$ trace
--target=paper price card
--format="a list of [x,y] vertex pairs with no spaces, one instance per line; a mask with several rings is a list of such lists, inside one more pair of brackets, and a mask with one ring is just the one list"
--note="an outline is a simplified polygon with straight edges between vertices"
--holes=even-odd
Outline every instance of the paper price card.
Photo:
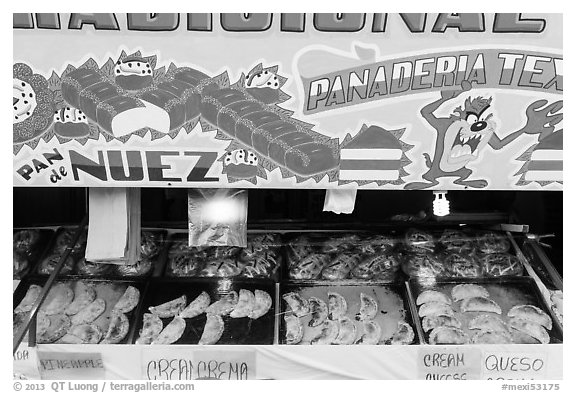
[[503,350],[496,348],[493,350],[485,350],[483,355],[482,366],[482,375],[484,379],[497,380],[546,379],[547,373],[547,362],[548,353],[538,346],[533,349],[509,350]]
[[65,352],[46,352],[38,351],[38,358],[39,369],[42,379],[51,380],[90,379],[91,380],[104,379],[105,375],[105,369],[101,353],[87,353]]
[[435,346],[433,347],[423,347],[418,349],[417,367],[418,373],[418,379],[431,380],[466,380],[479,379],[481,374],[481,365],[482,353],[479,348],[463,346],[459,347],[452,347]]
[[21,343],[19,347],[13,356],[13,371],[15,379],[40,379],[40,376],[38,368],[38,364],[37,347],[28,347],[28,343]]
[[256,353],[252,350],[194,350],[171,347],[154,349],[150,347],[143,351],[143,372],[142,379],[153,380],[199,380],[203,379],[226,380],[242,380],[255,379],[256,371]]

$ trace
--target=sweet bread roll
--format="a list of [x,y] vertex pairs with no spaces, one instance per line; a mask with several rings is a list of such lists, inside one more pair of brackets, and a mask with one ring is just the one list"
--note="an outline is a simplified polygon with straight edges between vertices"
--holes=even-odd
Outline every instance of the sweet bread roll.
[[54,113],[54,132],[61,137],[74,138],[87,137],[90,133],[90,128],[87,121],[86,115],[81,110],[70,107],[64,107]]
[[139,90],[149,86],[153,83],[153,69],[147,60],[143,58],[135,56],[129,56],[117,62],[114,69],[115,82],[124,89],[129,90]]

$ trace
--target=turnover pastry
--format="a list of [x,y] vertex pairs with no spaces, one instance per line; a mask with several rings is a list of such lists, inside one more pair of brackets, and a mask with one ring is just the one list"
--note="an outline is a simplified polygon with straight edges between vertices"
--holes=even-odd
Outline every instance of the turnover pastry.
[[309,304],[308,300],[301,297],[298,293],[294,292],[290,292],[283,295],[283,300],[288,304],[289,310],[293,312],[297,317],[302,317],[306,315],[310,312]]
[[328,318],[332,320],[338,320],[344,317],[347,312],[347,304],[346,300],[343,296],[338,293],[334,292],[328,292]]
[[128,319],[125,314],[117,310],[113,310],[109,320],[109,325],[106,333],[101,343],[104,344],[116,344],[121,342],[125,338],[128,333],[129,329],[129,323]]
[[179,314],[185,308],[186,304],[186,295],[185,295],[157,306],[153,306],[149,307],[150,312],[157,315],[161,318],[168,318],[173,317]]
[[241,318],[246,317],[254,310],[256,300],[253,292],[249,290],[243,289],[239,289],[239,296],[238,301],[232,312],[230,313],[230,317],[235,318]]
[[179,314],[183,318],[193,318],[204,313],[210,304],[211,300],[210,296],[207,292],[203,291]]
[[174,343],[180,339],[186,327],[186,323],[184,319],[179,316],[175,316],[173,320],[166,326],[156,338],[152,340],[151,344],[165,345]]
[[509,325],[511,329],[514,329],[530,336],[536,339],[543,344],[547,344],[551,341],[547,331],[542,325],[526,320],[516,317],[510,317],[509,320]]
[[509,344],[513,342],[512,336],[509,332],[497,331],[483,330],[474,334],[471,339],[471,344]]
[[238,293],[235,291],[231,291],[226,294],[222,296],[219,300],[211,304],[206,310],[206,314],[212,314],[222,316],[230,314],[235,308],[238,303],[239,299]]
[[485,297],[470,297],[463,300],[460,306],[460,312],[487,312],[491,313],[502,314],[501,307],[497,303],[492,300]]
[[308,325],[311,327],[315,327],[320,325],[324,323],[328,317],[328,307],[324,301],[320,299],[315,297],[311,297],[308,301],[309,306],[311,315],[311,318]]
[[303,337],[303,326],[298,316],[285,314],[284,317],[286,332],[286,344],[290,345],[294,345],[300,343]]
[[351,270],[359,263],[360,257],[358,254],[354,254],[342,253],[332,260],[328,265],[324,267],[321,273],[322,278],[328,280],[339,280],[347,278]]
[[37,342],[41,344],[44,343],[52,343],[58,340],[65,335],[71,326],[71,322],[70,318],[66,315],[61,313],[62,314],[57,314],[46,316],[50,321],[47,328],[42,332],[37,332]]
[[92,303],[96,298],[96,292],[93,285],[86,283],[82,281],[76,281],[74,289],[74,300],[68,305],[64,311],[68,315],[74,315],[78,313]]
[[454,311],[451,306],[443,302],[431,301],[433,302],[428,302],[423,304],[419,307],[418,314],[421,317],[437,315],[443,315],[454,316]]
[[504,321],[498,315],[491,313],[486,313],[488,314],[483,314],[476,317],[471,320],[468,325],[468,328],[472,330],[481,330],[508,333],[508,329]]
[[471,297],[488,297],[490,296],[487,290],[483,287],[479,285],[473,284],[460,284],[452,287],[451,294],[452,298],[455,302]]
[[219,315],[211,314],[207,314],[207,318],[205,326],[201,337],[198,344],[201,345],[207,345],[216,344],[220,339],[224,331],[224,323],[222,317]]
[[257,289],[254,291],[255,297],[255,302],[254,307],[248,315],[249,318],[256,320],[264,315],[268,312],[272,305],[272,299],[270,295],[265,291]]
[[351,272],[351,277],[367,280],[379,280],[383,281],[388,280],[392,280],[395,278],[400,266],[400,261],[395,254],[376,254],[367,258],[355,267]]
[[53,315],[63,313],[68,306],[73,300],[74,296],[74,292],[71,287],[68,283],[56,283],[50,290],[43,304],[40,309],[43,312],[47,315]]
[[429,344],[435,345],[442,344],[466,344],[469,342],[469,338],[463,330],[453,327],[441,326],[433,329],[429,336]]
[[396,331],[393,335],[390,343],[393,345],[406,345],[410,344],[414,341],[415,335],[413,330],[410,325],[403,321],[398,321],[398,327]]
[[93,324],[79,324],[77,325],[73,325],[67,332],[59,341],[60,343],[71,344],[98,344],[102,338],[103,334],[99,327]]
[[128,286],[122,296],[114,306],[114,309],[119,311],[123,313],[128,313],[134,309],[138,304],[140,297],[140,291],[136,288],[132,286]]
[[365,321],[372,320],[376,317],[378,309],[378,304],[376,300],[372,297],[361,292],[360,297],[360,311],[356,315],[356,320],[361,321]]
[[102,299],[98,298],[81,310],[76,314],[71,317],[71,321],[73,325],[83,324],[90,323],[96,320],[99,316],[103,314],[106,308],[106,302]]
[[429,302],[437,302],[444,303],[450,305],[452,302],[449,296],[441,292],[433,290],[425,290],[419,294],[416,300],[416,303],[418,306]]
[[507,316],[510,318],[514,317],[536,323],[544,327],[549,330],[553,329],[552,328],[552,321],[549,315],[539,308],[535,306],[531,305],[518,305],[513,307],[508,311]]
[[321,329],[317,335],[311,339],[311,345],[329,345],[335,342],[338,336],[340,324],[336,321],[326,320],[321,324]]
[[163,329],[163,323],[159,316],[155,314],[149,313],[145,313],[143,316],[143,324],[142,328],[139,333],[139,337],[135,344],[150,344],[160,334]]
[[356,326],[350,318],[346,317],[342,317],[337,321],[339,325],[338,334],[336,338],[333,343],[337,345],[350,345],[354,343],[356,339]]
[[363,332],[356,344],[367,345],[375,345],[379,343],[381,337],[382,331],[381,326],[376,322],[372,320],[367,320],[362,323],[363,328]]
[[33,284],[29,286],[29,287],[24,297],[18,305],[14,310],[14,313],[26,313],[31,311],[36,301],[40,295],[43,288],[37,285]]
[[455,316],[449,315],[440,314],[438,315],[431,315],[425,316],[422,320],[422,327],[425,333],[438,327],[444,326],[458,328],[462,328],[462,324]]

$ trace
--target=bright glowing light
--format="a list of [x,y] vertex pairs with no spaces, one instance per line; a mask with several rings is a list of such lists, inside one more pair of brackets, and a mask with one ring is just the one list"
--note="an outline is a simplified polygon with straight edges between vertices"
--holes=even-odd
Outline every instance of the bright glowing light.
[[242,215],[242,205],[237,200],[230,198],[214,198],[205,203],[202,208],[202,216],[206,222],[215,223],[229,223],[238,221]]
[[445,216],[450,214],[450,208],[449,201],[446,197],[447,191],[434,191],[435,198],[433,202],[433,211],[434,215],[439,216]]

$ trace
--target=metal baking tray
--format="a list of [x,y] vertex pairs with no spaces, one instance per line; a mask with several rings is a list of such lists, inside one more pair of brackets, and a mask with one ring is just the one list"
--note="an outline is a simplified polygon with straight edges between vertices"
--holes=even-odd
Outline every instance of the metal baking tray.
[[[127,335],[119,344],[132,343],[136,322],[136,317],[139,313],[143,298],[145,294],[147,283],[135,280],[110,280],[94,278],[86,279],[81,279],[63,278],[54,282],[54,285],[60,282],[70,282],[70,283],[82,281],[96,284],[97,298],[103,298],[106,303],[106,308],[103,314],[98,317],[93,323],[97,325],[105,335],[108,328],[110,316],[114,305],[122,295],[128,286],[132,286],[136,288],[140,291],[140,297],[138,305],[133,310],[126,314],[130,324],[129,330]],[[36,277],[29,277],[21,282],[13,295],[13,310],[22,301],[30,285],[35,284],[44,287],[48,278]],[[112,287],[113,293],[106,293],[106,286]],[[26,334],[24,341],[29,337]],[[56,341],[55,344],[60,344]]]
[[[274,344],[276,306],[275,283],[270,280],[227,278],[165,278],[151,280],[136,321],[136,328],[133,340],[135,344],[143,324],[143,314],[147,312],[150,306],[157,306],[186,294],[188,304],[194,300],[202,291],[206,291],[210,296],[212,303],[227,293],[233,290],[237,292],[241,289],[253,290],[258,289],[267,292],[271,297],[273,302],[269,311],[261,317],[255,320],[247,318],[232,318],[228,316],[223,316],[224,326],[224,332],[216,345],[251,345]],[[182,336],[175,344],[198,344],[206,322],[206,314],[204,313],[196,317],[186,319],[186,328]],[[172,319],[164,317],[163,322],[165,327]]]
[[[553,323],[552,330],[548,332],[550,337],[550,343],[562,343],[563,339],[563,335],[562,330],[557,323],[556,319],[544,300],[533,279],[529,277],[508,277],[502,278],[468,279],[464,278],[456,279],[425,280],[412,278],[408,281],[413,312],[415,319],[418,315],[415,301],[420,293],[428,289],[439,291],[444,293],[451,298],[451,290],[455,285],[462,284],[476,284],[485,287],[490,295],[490,299],[494,300],[502,309],[502,319],[507,322],[507,313],[513,306],[524,304],[537,306],[551,317]],[[472,312],[462,313],[455,310],[455,317],[459,319],[463,326],[463,330],[471,336],[473,332],[467,328],[469,321],[482,313]],[[425,344],[428,344],[429,334],[424,332],[422,328],[420,319],[418,318],[417,328]]]
[[[412,345],[419,344],[420,340],[416,328],[417,324],[411,311],[407,289],[404,283],[393,284],[389,283],[374,284],[342,282],[324,282],[320,283],[304,282],[281,283],[279,301],[280,305],[279,340],[280,344],[286,344],[286,328],[283,316],[288,312],[286,303],[283,299],[283,295],[290,292],[297,292],[304,298],[309,298],[313,296],[328,302],[327,292],[336,292],[342,295],[346,299],[348,307],[347,316],[354,321],[357,331],[357,340],[360,336],[363,328],[361,322],[355,320],[355,314],[360,311],[360,292],[376,298],[378,302],[378,313],[374,320],[382,327],[382,334],[379,344],[389,344],[390,339],[397,328],[399,320],[405,322],[411,326],[415,335]],[[311,327],[308,324],[311,318],[308,314],[300,319],[304,328],[304,335],[299,345],[305,345],[310,344],[310,340],[321,330],[321,326]],[[398,311],[394,311],[394,307],[399,307]],[[387,304],[384,309],[383,304]]]
[[50,228],[27,227],[23,228],[13,228],[13,234],[20,231],[25,230],[37,230],[39,233],[39,238],[26,253],[26,257],[28,261],[28,266],[23,271],[16,275],[14,275],[14,279],[22,279],[29,273],[33,272],[37,264],[45,249],[50,242],[54,234],[55,230]]

